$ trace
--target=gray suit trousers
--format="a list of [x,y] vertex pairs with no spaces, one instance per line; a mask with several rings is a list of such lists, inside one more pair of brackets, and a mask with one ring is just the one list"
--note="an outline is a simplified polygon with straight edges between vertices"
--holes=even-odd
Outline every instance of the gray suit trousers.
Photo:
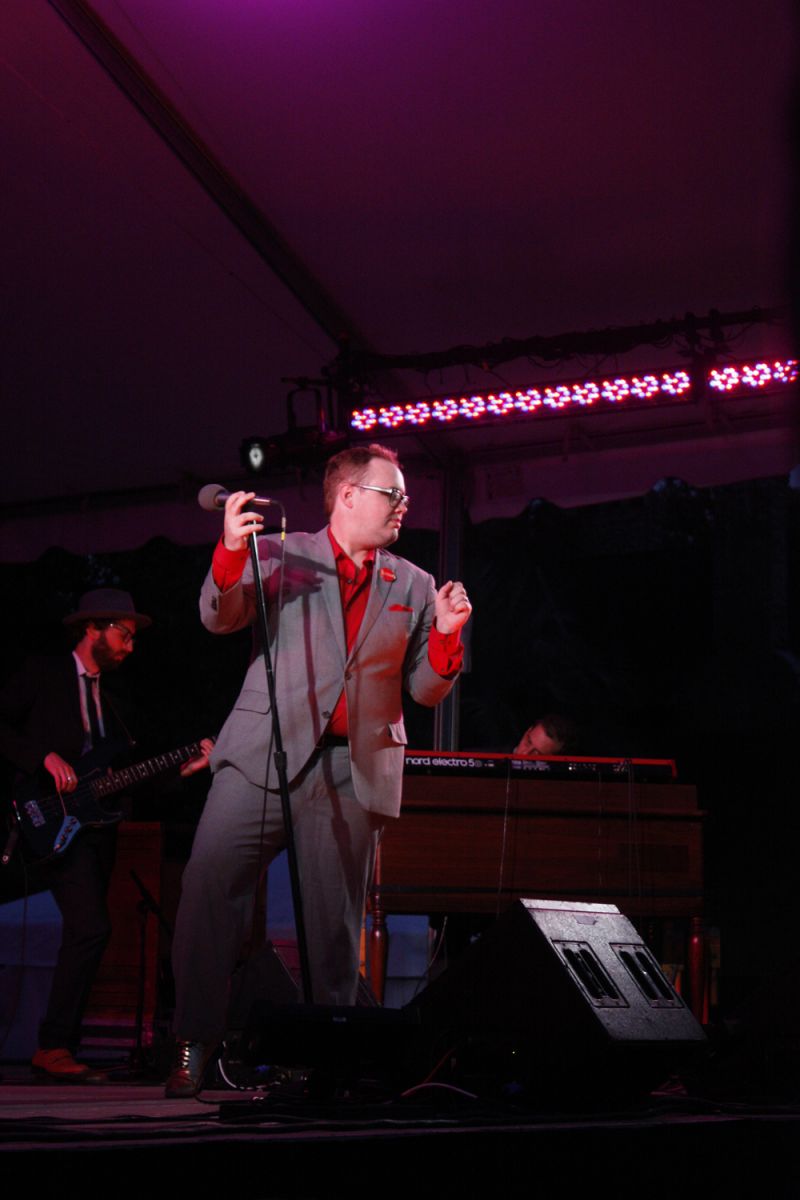
[[[270,792],[265,807],[263,790],[252,785],[236,768],[226,764],[216,775],[196,834],[190,863],[186,867],[172,951],[177,997],[174,1030],[177,1039],[217,1042],[225,1033],[230,976],[251,929],[254,900],[262,869],[286,846],[279,794]],[[360,936],[366,896],[384,816],[366,810],[354,799],[348,746],[333,746],[317,750],[289,790],[298,860],[314,999],[315,1003],[353,1005],[357,991]]]

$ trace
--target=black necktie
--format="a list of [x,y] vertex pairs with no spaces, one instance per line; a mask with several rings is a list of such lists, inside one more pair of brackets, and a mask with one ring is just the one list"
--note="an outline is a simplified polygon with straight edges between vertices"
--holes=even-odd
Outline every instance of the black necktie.
[[85,689],[86,706],[89,724],[89,730],[92,747],[96,747],[102,739],[102,735],[99,722],[94,684],[99,676],[90,676],[84,673],[83,677]]

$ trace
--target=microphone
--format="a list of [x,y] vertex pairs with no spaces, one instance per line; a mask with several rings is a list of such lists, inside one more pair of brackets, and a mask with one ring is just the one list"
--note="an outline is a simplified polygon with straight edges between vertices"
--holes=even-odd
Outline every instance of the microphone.
[[[232,493],[220,485],[211,483],[206,485],[200,489],[197,499],[200,507],[207,511],[213,511],[223,508]],[[255,496],[247,502],[248,506],[280,506],[280,502],[266,497]]]

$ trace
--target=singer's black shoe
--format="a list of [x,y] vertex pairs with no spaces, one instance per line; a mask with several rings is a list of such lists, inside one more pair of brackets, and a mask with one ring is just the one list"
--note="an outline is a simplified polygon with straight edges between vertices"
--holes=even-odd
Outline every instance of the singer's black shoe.
[[217,1048],[217,1043],[178,1040],[176,1044],[173,1066],[165,1087],[165,1098],[190,1098],[198,1094],[201,1090],[206,1069]]

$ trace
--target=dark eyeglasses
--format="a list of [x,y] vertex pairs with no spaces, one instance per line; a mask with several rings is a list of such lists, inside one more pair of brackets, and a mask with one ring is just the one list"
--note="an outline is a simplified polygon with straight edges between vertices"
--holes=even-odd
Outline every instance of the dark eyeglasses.
[[120,634],[124,645],[129,645],[134,641],[136,634],[131,632],[127,627],[111,620],[108,624],[107,628],[115,628]]
[[390,488],[373,485],[369,485],[355,484],[355,486],[363,490],[370,490],[381,493],[387,496],[389,500],[390,507],[394,509],[402,505],[408,506],[411,498],[400,489],[395,487]]

